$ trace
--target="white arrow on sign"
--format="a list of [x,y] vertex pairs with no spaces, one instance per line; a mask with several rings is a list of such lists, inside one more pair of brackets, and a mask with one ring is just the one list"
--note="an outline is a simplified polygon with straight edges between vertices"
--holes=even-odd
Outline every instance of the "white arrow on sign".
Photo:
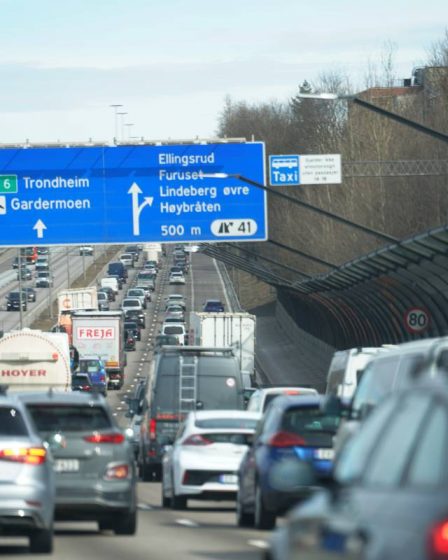
[[47,229],[46,225],[39,219],[33,227],[33,229],[37,231],[37,237],[39,238],[43,238],[43,234],[45,229]]
[[140,235],[140,228],[139,217],[142,210],[145,206],[152,206],[153,201],[153,197],[144,197],[144,202],[139,205],[139,194],[142,194],[142,191],[135,181],[127,192],[132,195],[132,202],[133,224],[133,233],[135,236]]

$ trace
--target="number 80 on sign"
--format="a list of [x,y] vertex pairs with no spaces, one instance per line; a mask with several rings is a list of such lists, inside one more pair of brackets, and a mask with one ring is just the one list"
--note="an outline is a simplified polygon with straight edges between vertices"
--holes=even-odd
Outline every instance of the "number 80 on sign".
[[413,334],[423,333],[428,327],[430,322],[430,318],[429,313],[426,309],[418,307],[414,307],[407,310],[405,314],[405,326],[408,331]]

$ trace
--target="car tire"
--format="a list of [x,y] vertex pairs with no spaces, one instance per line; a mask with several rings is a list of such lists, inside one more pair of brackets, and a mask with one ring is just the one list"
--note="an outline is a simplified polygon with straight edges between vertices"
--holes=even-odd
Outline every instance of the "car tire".
[[187,499],[185,496],[177,495],[173,488],[173,495],[171,499],[171,509],[180,511],[188,509],[187,508]]
[[113,530],[116,535],[135,535],[137,528],[137,511],[135,510],[121,516],[118,520],[114,522]]
[[161,490],[161,503],[163,508],[170,508],[171,506],[171,498],[170,498],[165,495],[165,491],[163,481],[162,479]]
[[237,525],[240,527],[254,527],[254,514],[246,512],[239,493],[238,491],[236,502],[236,513]]
[[274,512],[267,510],[264,503],[261,489],[259,485],[256,486],[255,501],[255,506],[254,523],[256,528],[262,530],[270,530],[274,528],[276,524],[276,515]]
[[45,529],[33,531],[29,536],[29,547],[31,553],[46,554],[52,553],[53,549],[53,528],[49,529]]

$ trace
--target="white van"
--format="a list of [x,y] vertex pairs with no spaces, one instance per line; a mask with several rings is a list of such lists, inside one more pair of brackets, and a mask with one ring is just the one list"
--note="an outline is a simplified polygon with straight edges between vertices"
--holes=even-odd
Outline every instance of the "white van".
[[168,335],[175,336],[178,340],[179,345],[185,345],[185,341],[187,334],[185,327],[182,323],[171,323],[163,323],[160,334],[164,335]]
[[364,348],[360,347],[335,352],[328,371],[327,378],[326,395],[335,395],[344,399],[350,399],[353,395],[356,389],[360,376],[367,365],[379,352],[385,351],[385,348],[367,347]]
[[116,278],[107,277],[103,278],[102,278],[100,283],[101,287],[109,287],[113,290],[116,295],[119,293],[119,286],[118,281]]

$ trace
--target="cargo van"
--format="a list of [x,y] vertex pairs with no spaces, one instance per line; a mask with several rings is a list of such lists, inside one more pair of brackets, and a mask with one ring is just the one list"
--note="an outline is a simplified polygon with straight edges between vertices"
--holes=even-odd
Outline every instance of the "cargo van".
[[423,376],[437,376],[441,370],[448,374],[448,337],[442,337],[420,340],[383,348],[383,352],[376,354],[366,366],[352,399],[347,412],[339,427],[335,440],[335,449],[338,453],[345,443],[358,429],[360,424],[368,415],[377,404],[389,394],[407,388]]
[[116,295],[118,295],[119,291],[119,284],[117,278],[107,277],[101,279],[100,283],[101,287],[109,287],[113,290]]
[[116,275],[120,277],[123,281],[124,282],[126,282],[128,275],[127,269],[126,268],[123,264],[122,262],[116,261],[114,262],[109,263],[107,271],[108,276],[109,275]]
[[162,457],[164,446],[172,444],[180,423],[191,410],[244,410],[244,389],[238,361],[231,348],[212,348],[192,346],[162,346],[156,355],[150,377],[151,381],[147,395],[147,406],[141,426],[139,461],[140,472],[145,481],[160,477]]
[[355,392],[358,382],[363,371],[367,365],[379,352],[384,351],[384,349],[373,347],[359,347],[335,352],[328,371],[327,378],[326,395],[335,395],[342,398],[351,398]]

